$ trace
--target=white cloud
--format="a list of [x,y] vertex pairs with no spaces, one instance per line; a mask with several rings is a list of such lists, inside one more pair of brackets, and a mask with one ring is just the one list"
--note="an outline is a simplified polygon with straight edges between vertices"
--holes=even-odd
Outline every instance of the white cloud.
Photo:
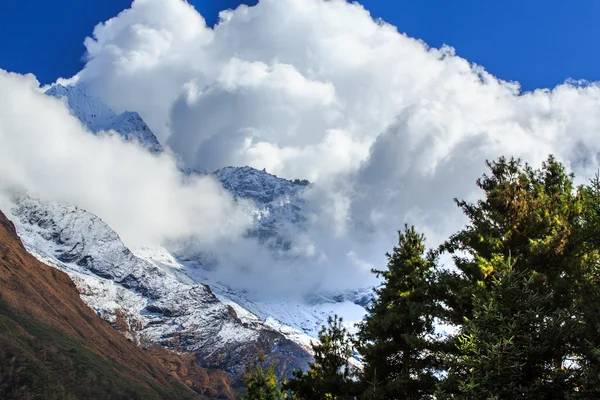
[[234,237],[244,232],[250,221],[218,183],[209,178],[192,178],[184,182],[173,158],[166,154],[154,156],[135,144],[122,141],[118,136],[96,136],[87,131],[59,99],[44,95],[39,90],[39,84],[32,75],[24,76],[0,71],[0,190],[24,190],[43,199],[72,203],[91,211],[101,217],[131,245],[154,244],[190,236],[207,245],[223,237]]
[[[249,165],[290,178],[308,178],[317,184],[305,195],[315,214],[309,230],[297,245],[311,254],[302,265],[307,288],[316,283],[313,275],[330,270],[329,276],[344,276],[330,285],[360,284],[368,265],[382,265],[384,253],[392,248],[395,232],[406,221],[417,224],[435,242],[459,227],[462,219],[451,199],[477,197],[474,181],[484,170],[484,159],[513,154],[537,165],[551,152],[584,177],[598,166],[600,119],[600,86],[566,83],[550,90],[521,93],[518,84],[502,81],[456,55],[452,48],[430,49],[422,42],[399,33],[395,27],[375,21],[359,4],[338,0],[261,0],[256,7],[244,7],[221,13],[221,22],[211,30],[193,7],[181,0],[135,0],[131,8],[95,28],[93,37],[86,39],[88,63],[74,79],[82,82],[116,111],[137,110],[163,143],[169,145],[190,166],[211,169],[227,165]],[[255,263],[256,279],[276,269],[267,262]],[[270,276],[283,280],[279,269]]]

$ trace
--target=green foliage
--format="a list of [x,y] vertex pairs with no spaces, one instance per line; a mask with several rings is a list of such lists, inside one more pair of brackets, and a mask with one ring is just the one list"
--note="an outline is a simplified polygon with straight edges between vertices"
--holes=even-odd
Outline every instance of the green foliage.
[[[351,340],[335,318],[321,333],[321,345],[314,348],[316,359],[307,372],[296,372],[286,387],[297,399],[508,399],[600,399],[600,179],[597,175],[588,185],[576,188],[564,167],[551,156],[537,170],[517,159],[500,158],[487,164],[490,171],[476,182],[483,195],[477,202],[455,201],[468,219],[468,224],[449,238],[434,252],[426,252],[424,238],[411,227],[399,233],[398,244],[388,256],[387,269],[373,271],[382,280],[365,318],[359,325],[355,345],[365,366],[360,373],[352,374],[347,367]],[[445,339],[436,337],[434,327],[439,323],[454,325],[458,333]],[[438,268],[436,259],[441,254],[452,256],[455,268]]]
[[[578,250],[573,244],[573,228],[579,220],[582,208],[580,198],[573,190],[573,176],[566,173],[564,167],[550,156],[538,171],[516,159],[507,160],[503,157],[487,164],[491,172],[477,181],[477,186],[484,191],[484,198],[474,203],[455,201],[469,219],[468,226],[451,237],[440,249],[451,254],[460,273],[454,275],[454,286],[445,300],[456,312],[454,321],[460,324],[464,316],[469,317],[471,312],[471,298],[473,294],[483,295],[492,273],[504,265],[497,260],[507,259],[510,255],[515,261],[515,268],[519,270],[531,270],[544,276],[546,281],[539,280],[549,290],[553,291],[556,306],[569,306],[569,280],[573,276],[564,276],[574,271],[572,263],[578,261],[572,257]],[[452,281],[447,275],[446,280]]]
[[265,368],[263,365],[264,361],[264,354],[261,353],[258,360],[252,365],[247,368],[244,378],[246,388],[246,392],[242,399],[245,400],[279,400],[285,397],[284,396],[277,378],[274,365],[271,365]]
[[509,261],[500,265],[490,279],[490,292],[487,298],[478,297],[474,299],[472,319],[466,319],[457,343],[458,354],[447,354],[446,365],[449,369],[448,377],[441,383],[437,399],[524,399],[565,398],[566,394],[573,392],[577,369],[571,364],[564,362],[558,366],[552,363],[556,347],[562,345],[562,338],[571,336],[579,331],[574,309],[553,309],[551,295],[540,294],[533,274],[527,271],[514,271]]
[[436,372],[441,365],[438,355],[440,344],[434,337],[434,322],[444,311],[435,297],[433,289],[435,261],[434,253],[425,254],[424,236],[416,232],[414,228],[406,226],[404,231],[399,233],[398,245],[394,249],[392,254],[387,254],[388,264],[386,270],[373,270],[382,280],[382,286],[375,291],[375,297],[372,304],[368,307],[365,319],[359,326],[358,341],[358,349],[363,359],[364,367],[361,379],[364,383],[365,397],[370,398],[431,399],[437,383]]
[[353,370],[350,360],[352,356],[352,345],[350,335],[344,326],[341,318],[336,316],[328,318],[328,325],[321,328],[318,337],[318,341],[312,344],[315,362],[309,365],[308,371],[294,371],[293,376],[284,386],[285,389],[291,391],[296,399],[311,400],[331,399],[336,400],[350,399],[354,398],[354,384],[352,378]]
[[582,367],[580,385],[578,392],[578,398],[585,399],[595,399],[600,398],[600,267],[600,180],[598,174],[591,180],[589,185],[580,188],[583,205],[582,217],[579,226],[579,245],[583,261],[576,290],[578,294],[576,306],[582,315],[583,322],[578,349],[580,356],[578,362]]
[[[581,370],[569,368],[574,363],[581,365],[584,326],[582,290],[585,286],[586,269],[590,259],[582,229],[586,208],[582,188],[575,190],[572,177],[553,157],[549,157],[538,171],[518,160],[501,158],[488,164],[490,172],[476,182],[484,192],[483,199],[475,203],[456,201],[470,221],[467,227],[452,236],[440,249],[453,255],[458,272],[444,272],[440,279],[446,290],[444,301],[451,309],[451,321],[462,326],[463,335],[458,338],[454,355],[447,355],[452,370],[442,387],[446,393],[454,393],[454,398],[571,398],[582,389]],[[493,372],[494,362],[501,372]],[[512,258],[510,265],[503,261]]]

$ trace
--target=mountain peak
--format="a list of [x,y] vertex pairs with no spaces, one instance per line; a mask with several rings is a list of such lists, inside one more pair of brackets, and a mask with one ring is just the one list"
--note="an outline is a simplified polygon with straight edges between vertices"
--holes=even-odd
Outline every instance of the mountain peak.
[[100,99],[89,94],[82,85],[68,86],[64,86],[60,84],[56,84],[47,90],[45,94],[58,98],[65,98],[68,106],[71,111],[88,129],[94,133],[102,131],[115,131],[127,141],[137,141],[145,148],[154,154],[160,153],[164,150],[156,137],[149,128],[137,112],[126,111],[118,115],[111,109]]
[[237,167],[229,166],[217,170],[213,172],[213,176],[228,190],[237,198],[249,198],[259,203],[269,203],[280,197],[293,197],[304,189],[310,183],[305,180],[290,180],[268,173],[265,169],[261,170],[247,166]]
[[58,98],[65,98],[68,106],[73,114],[90,130],[95,133],[103,129],[117,114],[98,98],[91,96],[80,86],[64,86],[60,84],[56,84],[45,92],[48,95]]

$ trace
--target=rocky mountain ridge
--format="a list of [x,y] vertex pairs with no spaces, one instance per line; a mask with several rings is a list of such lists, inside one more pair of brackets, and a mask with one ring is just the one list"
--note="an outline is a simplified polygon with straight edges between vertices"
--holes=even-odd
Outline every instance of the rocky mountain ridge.
[[208,286],[186,278],[182,266],[163,249],[153,249],[155,257],[148,261],[137,256],[123,244],[118,235],[96,216],[72,205],[44,202],[27,197],[19,197],[11,212],[15,219],[18,232],[28,250],[40,259],[69,274],[77,286],[82,298],[97,314],[113,324],[121,317],[130,329],[123,333],[136,342],[153,342],[173,350],[196,353],[203,367],[224,369],[239,377],[246,364],[261,350],[265,351],[268,360],[276,364],[280,373],[284,374],[295,368],[303,368],[310,359],[307,346],[290,339],[281,332],[265,324],[258,318],[240,318],[237,312],[248,313],[239,306],[235,308],[218,299]]
[[118,114],[113,111],[101,100],[86,93],[85,88],[78,85],[74,86],[65,86],[57,84],[49,88],[45,93],[50,96],[65,100],[72,113],[93,133],[105,132],[109,133],[113,130],[127,141],[135,141],[152,153],[156,154],[162,152],[163,148],[156,137],[137,112],[128,111]]

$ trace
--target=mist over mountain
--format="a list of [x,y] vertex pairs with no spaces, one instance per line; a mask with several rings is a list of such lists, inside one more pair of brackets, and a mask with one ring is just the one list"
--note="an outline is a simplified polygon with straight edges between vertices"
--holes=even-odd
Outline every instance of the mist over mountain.
[[[230,257],[220,241],[211,241],[209,245],[194,235],[166,240],[165,247],[150,244],[128,248],[114,230],[98,217],[75,205],[34,198],[22,191],[5,191],[3,207],[16,223],[18,232],[28,250],[41,260],[67,273],[76,284],[83,300],[100,316],[113,325],[120,326],[123,334],[136,343],[154,343],[175,351],[194,354],[202,367],[229,371],[237,381],[247,365],[259,351],[265,351],[267,361],[275,363],[279,375],[289,375],[293,369],[304,368],[310,359],[309,342],[332,311],[347,317],[349,325],[361,318],[371,290],[366,286],[358,290],[326,292],[318,285],[309,293],[304,285],[294,291],[288,290],[299,282],[317,279],[315,275],[292,281],[285,264],[304,262],[294,251],[293,235],[304,230],[308,211],[302,194],[311,184],[305,180],[286,180],[249,167],[226,167],[209,174],[183,168],[179,171],[182,186],[201,178],[217,181],[229,193],[237,211],[245,214],[251,222],[243,235],[235,236],[235,245],[249,247],[254,255],[252,262]],[[91,130],[84,135],[96,134],[102,140],[124,139],[124,144],[139,147],[156,157],[164,156],[154,146],[153,133],[146,128],[142,130],[143,136],[127,136],[132,131],[114,122],[116,115],[99,99],[89,95],[83,87],[58,85],[46,90],[46,95],[59,98],[82,124]],[[282,269],[279,281],[273,283],[268,272],[260,280],[254,263],[276,259]],[[238,283],[245,272],[249,276],[242,284]],[[275,285],[261,291],[262,285]]]

